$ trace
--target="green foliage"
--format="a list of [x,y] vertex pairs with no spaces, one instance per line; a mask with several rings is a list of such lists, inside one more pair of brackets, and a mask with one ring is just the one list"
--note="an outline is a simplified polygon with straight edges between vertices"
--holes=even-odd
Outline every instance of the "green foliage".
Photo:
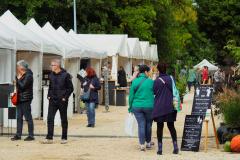
[[198,23],[200,27],[200,30],[204,32],[211,41],[216,48],[216,53],[218,62],[222,64],[226,64],[225,57],[230,57],[232,56],[228,54],[232,51],[226,50],[225,51],[224,47],[230,44],[233,40],[236,45],[234,46],[239,46],[240,44],[240,36],[239,38],[240,30],[240,16],[239,12],[240,8],[240,1],[238,0],[220,0],[222,1],[216,0],[196,0],[197,4],[198,18]]
[[144,6],[138,6],[134,7],[128,6],[124,8],[118,9],[116,9],[116,13],[120,18],[121,19],[120,28],[125,32],[129,33],[129,36],[136,37],[138,37],[143,40],[148,40],[151,42],[155,42],[155,38],[153,38],[152,33],[152,31],[154,23],[153,23],[156,17],[156,13],[152,5],[146,5]]
[[177,88],[179,91],[180,96],[184,96],[186,94],[187,82],[187,78],[184,76],[180,76],[178,75],[176,80],[176,84]]
[[240,61],[240,47],[238,46],[237,45],[235,40],[231,40],[229,41],[228,41],[226,46],[224,48],[228,50],[232,56],[236,58],[237,61]]
[[234,91],[230,90],[224,90],[226,91],[222,94],[218,95],[217,100],[216,106],[220,109],[220,112],[223,116],[225,122],[229,127],[234,128],[239,128],[240,126],[240,94]]
[[233,99],[227,103],[222,103],[223,113],[224,119],[226,123],[227,124],[232,127],[240,127],[240,98],[238,97]]

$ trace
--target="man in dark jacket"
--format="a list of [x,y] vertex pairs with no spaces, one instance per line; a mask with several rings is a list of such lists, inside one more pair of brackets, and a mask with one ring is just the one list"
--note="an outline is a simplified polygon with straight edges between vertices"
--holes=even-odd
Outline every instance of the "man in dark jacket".
[[61,119],[62,127],[62,142],[60,143],[64,144],[67,143],[67,139],[68,123],[67,114],[68,100],[73,91],[73,86],[70,74],[66,72],[67,71],[62,68],[61,67],[61,61],[56,59],[51,62],[52,72],[49,76],[50,82],[48,94],[49,103],[48,116],[47,120],[48,126],[48,133],[46,137],[46,141],[42,142],[48,144],[53,142],[54,125],[54,121],[57,110],[59,110]]
[[29,136],[23,140],[27,141],[31,141],[34,140],[34,126],[31,111],[31,104],[33,97],[33,75],[32,71],[28,68],[28,64],[23,60],[21,60],[17,62],[17,71],[16,84],[18,97],[17,112],[17,131],[16,135],[12,138],[10,139],[13,141],[17,140],[21,140],[23,124],[23,115],[28,124],[28,128]]

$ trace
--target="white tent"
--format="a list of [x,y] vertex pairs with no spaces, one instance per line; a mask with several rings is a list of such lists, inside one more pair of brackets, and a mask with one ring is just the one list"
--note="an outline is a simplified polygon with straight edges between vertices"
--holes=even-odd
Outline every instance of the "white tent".
[[[116,80],[117,78],[117,71],[119,66],[121,65],[125,68],[126,72],[131,72],[129,71],[128,71],[131,66],[130,65],[130,60],[127,60],[130,58],[128,52],[127,35],[120,35],[114,34],[116,35],[98,34],[78,34],[77,36],[80,41],[83,41],[90,45],[90,47],[96,50],[101,51],[106,51],[107,55],[112,58],[110,60],[112,65],[111,76],[112,74],[112,79]],[[71,30],[70,33],[71,35]]]
[[142,63],[143,56],[142,54],[142,50],[140,44],[139,38],[128,38],[127,40],[128,44],[129,54],[131,58],[131,73],[132,71],[132,67],[138,65]]
[[0,83],[12,83],[15,78],[13,77],[15,77],[14,73],[15,73],[15,52],[15,45],[16,47],[15,41],[15,37],[11,36],[13,35],[9,35],[4,31],[6,31],[3,27],[5,26],[0,23]]
[[35,51],[41,51],[41,43],[39,37],[37,36],[32,32],[25,27],[8,9],[0,18],[0,22],[4,23],[9,28],[15,32],[19,33],[20,35],[24,35],[23,39],[24,37],[28,38],[26,39],[31,42],[26,48],[26,50]]
[[219,68],[218,67],[212,64],[208,61],[205,59],[204,60],[200,62],[200,63],[193,67],[196,69],[199,68],[201,69],[205,66],[207,66],[210,72],[211,71],[215,71]]
[[91,55],[90,53],[90,55],[86,55],[84,54],[82,58],[90,58],[90,62],[91,66],[95,69],[97,75],[100,76],[101,72],[101,65],[102,59],[108,58],[107,57],[106,51],[102,50],[101,49],[92,47],[93,46],[86,41],[84,41],[78,38],[80,37],[72,30],[70,30],[69,33],[69,35],[73,38],[76,43],[80,43],[85,46],[86,46],[92,50],[94,50],[95,54]]
[[63,48],[59,45],[52,39],[51,38],[47,33],[45,33],[35,20],[35,19],[31,18],[25,26],[30,30],[40,37],[41,37],[41,38],[43,45],[43,52],[46,53],[50,53],[62,56],[63,54]]
[[[17,50],[16,59],[18,60],[23,59],[27,61],[34,74],[33,75],[34,80],[33,91],[33,100],[32,104],[34,104],[32,107],[32,114],[33,118],[37,118],[40,117],[41,105],[41,77],[42,51],[42,47],[41,38],[25,27],[10,11],[6,11],[0,18],[0,22],[4,23],[7,27],[17,33],[15,39],[16,37],[16,46]],[[28,42],[25,44],[21,43],[17,43],[22,41],[20,40],[23,39],[23,41]],[[24,46],[19,46],[21,44]],[[19,35],[24,35],[22,36]]]
[[152,62],[158,62],[159,60],[158,59],[158,55],[157,46],[158,45],[154,44],[150,46],[151,48],[151,58]]
[[127,40],[128,44],[129,52],[130,57],[136,59],[141,59],[142,61],[143,57],[142,52],[140,44],[139,38],[128,38]]
[[83,50],[84,51],[80,53],[82,54],[66,54],[66,58],[73,58],[77,57],[84,58],[94,58],[101,59],[106,57],[107,56],[105,52],[106,51],[94,50],[94,48],[91,48],[90,45],[85,42],[81,41],[76,41],[75,35],[74,37],[72,34],[68,34],[61,26],[57,29],[57,33],[63,38],[73,45],[77,46]]
[[143,56],[143,60],[144,64],[150,65],[149,64],[151,60],[151,49],[148,41],[140,41],[140,45],[142,50]]
[[73,45],[69,42],[62,38],[62,36],[60,36],[52,25],[48,22],[42,27],[42,28],[44,32],[48,34],[55,42],[63,47],[64,57],[68,54],[79,54],[83,52],[83,51],[84,50],[79,47]]

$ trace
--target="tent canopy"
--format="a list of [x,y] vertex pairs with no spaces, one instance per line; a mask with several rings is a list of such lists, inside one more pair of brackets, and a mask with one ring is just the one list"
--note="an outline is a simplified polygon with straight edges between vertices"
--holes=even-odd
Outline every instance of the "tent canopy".
[[158,55],[157,46],[158,45],[154,44],[150,46],[151,48],[151,60],[154,62],[158,62]]
[[143,59],[146,60],[151,60],[151,49],[148,41],[140,41],[140,44],[143,55]]
[[128,44],[129,54],[131,58],[139,59],[143,59],[142,51],[141,48],[139,38],[128,38],[127,40]]
[[31,18],[25,26],[30,30],[36,34],[40,37],[41,37],[42,40],[44,40],[43,47],[43,51],[46,53],[53,53],[59,55],[63,55],[62,48],[63,47],[61,47],[51,39],[51,37],[47,36],[49,35],[45,33],[35,20],[35,19]]
[[32,32],[25,28],[23,24],[8,10],[0,17],[1,29],[2,31],[15,38],[16,46],[14,47],[18,50],[38,51],[42,50],[41,49],[41,43],[32,37]]
[[[92,48],[95,50],[100,51],[104,51],[106,52],[108,56],[114,56],[118,54],[123,57],[129,57],[127,43],[127,35],[120,35],[114,34],[116,35],[98,34],[77,34],[77,38],[81,41],[84,41],[91,46],[88,46]],[[69,34],[73,34],[73,31],[70,31]]]
[[0,22],[0,48],[9,49],[15,49],[15,43],[14,36],[10,34],[7,34],[7,32],[5,32],[4,24],[3,26]]
[[67,54],[66,53],[66,58],[84,57],[91,58],[101,59],[106,57],[106,54],[103,52],[99,52],[89,47],[89,45],[83,43],[83,41],[78,41],[78,40],[76,41],[74,37],[66,32],[61,26],[57,29],[57,33],[70,43],[75,46],[77,46],[83,50],[83,52],[76,54],[77,53],[73,54],[75,53],[69,54],[71,53]]
[[50,36],[51,36],[52,39],[57,43],[63,47],[64,57],[68,54],[78,54],[82,52],[83,52],[83,50],[79,48],[78,47],[71,44],[67,41],[64,39],[63,38],[63,37],[59,35],[53,26],[48,22],[41,28],[45,31],[43,32],[45,32]]
[[207,66],[210,71],[215,71],[219,68],[218,67],[212,64],[208,61],[205,59],[204,60],[200,62],[200,63],[193,67],[196,68],[194,69],[200,68],[200,69],[204,67],[205,66]]
[[6,25],[12,30],[13,30],[18,33],[24,35],[30,43],[28,45],[28,50],[35,51],[41,51],[41,38],[39,37],[31,31],[24,26],[8,9],[0,18],[0,21]]

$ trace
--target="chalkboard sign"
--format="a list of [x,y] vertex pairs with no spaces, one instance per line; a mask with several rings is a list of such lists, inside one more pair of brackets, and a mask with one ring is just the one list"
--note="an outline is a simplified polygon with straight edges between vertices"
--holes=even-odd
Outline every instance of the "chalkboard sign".
[[207,109],[210,109],[211,107],[212,97],[213,87],[210,85],[200,85],[198,86],[197,86],[195,91],[193,103],[192,110],[192,115],[200,115],[205,116],[206,114]]
[[185,120],[183,135],[182,140],[181,150],[184,151],[195,151],[195,152],[199,151],[200,142],[201,138],[202,127],[203,121],[203,116],[195,115],[186,115]]

